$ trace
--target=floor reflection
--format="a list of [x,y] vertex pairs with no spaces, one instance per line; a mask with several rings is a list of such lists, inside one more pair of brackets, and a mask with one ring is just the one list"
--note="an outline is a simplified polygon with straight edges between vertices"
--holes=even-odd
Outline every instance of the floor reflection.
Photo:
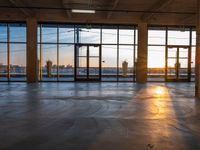
[[41,150],[46,149],[50,150],[61,149],[80,150],[84,149],[95,150],[105,150],[116,149],[114,150],[151,149],[187,150],[189,149],[193,150],[200,149],[200,122],[199,118],[200,110],[200,101],[194,99],[194,84],[184,83],[175,84],[171,83],[151,83],[143,85],[132,83],[41,83],[36,85],[32,85],[21,83],[9,84],[5,83],[0,85],[0,145],[0,149],[34,149]]

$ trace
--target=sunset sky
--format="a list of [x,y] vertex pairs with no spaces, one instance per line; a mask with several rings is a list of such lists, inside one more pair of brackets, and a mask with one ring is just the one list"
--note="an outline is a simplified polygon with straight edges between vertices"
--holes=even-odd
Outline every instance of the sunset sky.
[[[157,67],[158,68],[165,68],[165,46],[160,45],[165,45],[165,31],[160,31],[150,30],[149,35],[148,44],[152,46],[148,46],[148,67],[151,68]],[[20,44],[11,44],[10,48],[11,50],[11,64],[20,65],[24,66],[26,62],[26,45],[22,42],[26,41],[26,28],[24,27],[10,26],[10,42],[21,42]],[[117,67],[117,45],[117,29],[103,29],[102,32],[103,33],[102,38],[102,61],[105,62],[101,65],[104,67]],[[74,44],[59,44],[59,61],[60,65],[65,65],[65,66],[69,64],[74,65]],[[189,31],[182,32],[178,31],[169,31],[168,34],[169,37],[168,42],[169,45],[189,45]],[[49,60],[53,61],[53,65],[57,63],[57,44],[42,44],[42,66],[46,65],[46,61]],[[100,29],[85,29],[87,28],[80,30],[80,43],[100,43]],[[129,66],[132,67],[133,65],[133,45],[120,45],[119,48],[119,64],[120,66],[125,59],[127,61]],[[59,43],[74,43],[74,28],[59,28]],[[57,42],[57,28],[43,28],[42,33],[42,42],[53,43]],[[120,30],[119,35],[120,33],[119,42],[121,44],[133,44],[134,38],[134,30]],[[7,64],[7,43],[0,43],[0,64]],[[6,26],[0,26],[0,42],[7,42],[7,33]],[[195,31],[193,34],[193,40],[192,42],[195,46]],[[112,45],[105,45],[107,44],[114,44]],[[38,43],[40,40],[38,37]],[[159,44],[160,46],[155,46]]]

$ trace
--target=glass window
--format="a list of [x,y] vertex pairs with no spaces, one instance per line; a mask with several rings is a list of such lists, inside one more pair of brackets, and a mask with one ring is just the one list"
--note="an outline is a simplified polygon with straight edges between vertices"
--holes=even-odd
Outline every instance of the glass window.
[[7,24],[0,24],[0,42],[7,42]]
[[76,31],[77,29],[77,38],[79,37],[79,39],[77,39],[77,42],[80,43],[96,43],[96,44],[100,43],[100,28],[96,27],[88,26],[89,27],[85,26],[87,27],[83,26],[77,26]]
[[57,45],[55,44],[43,44],[42,47],[42,77],[43,75],[42,80],[45,81],[56,81],[57,79]]
[[102,32],[102,43],[105,44],[117,44],[117,28],[115,27],[109,27],[105,28],[107,27],[103,27]]
[[26,42],[26,26],[23,24],[11,24],[10,26],[9,24],[10,34],[10,42]]
[[148,46],[148,67],[153,68],[164,68],[165,66],[165,47],[163,46]]
[[38,58],[37,56],[38,60],[38,76],[39,74],[38,80],[40,81],[41,80],[42,70],[40,68],[40,51],[41,53],[40,48],[40,44],[38,44],[37,47],[37,52],[38,56],[37,54]]
[[[6,23],[2,23],[1,25],[0,23],[0,42],[3,42],[1,43],[0,44],[0,81],[8,81],[8,79],[11,81],[26,81],[26,25],[24,24],[11,23],[7,24]],[[10,54],[8,57],[8,43],[10,48]],[[9,32],[9,43],[8,42],[8,30]],[[10,68],[10,70],[8,70],[8,65]],[[11,74],[10,75],[10,76],[7,75]],[[9,61],[9,65],[8,63]]]
[[11,79],[9,80],[17,81],[15,80],[20,81],[25,81],[26,79],[26,44],[10,44],[10,75]]
[[151,81],[164,81],[165,71],[165,46],[148,46],[148,80]]
[[134,54],[134,51],[133,46],[119,46],[119,81],[133,81],[134,64],[134,56],[133,58]]
[[116,81],[117,79],[117,46],[115,45],[102,45],[102,80],[105,81]]
[[180,31],[174,30],[169,30],[168,33],[168,45],[189,45],[190,43],[190,32],[184,29]]
[[165,36],[166,38],[165,34],[166,36],[166,31],[164,30],[148,30],[148,44],[157,45],[165,45],[166,41]]
[[7,44],[0,44],[0,81],[6,81],[7,79],[7,72],[8,74],[7,65]]
[[136,28],[135,33],[136,34],[135,37],[136,38],[135,41],[136,46],[138,43],[138,30]]
[[134,44],[134,29],[133,29],[129,28],[131,29],[119,29],[119,44]]
[[42,42],[45,43],[57,43],[57,25],[42,25]]
[[59,28],[59,43],[74,43],[74,26],[69,26],[71,25],[67,26],[68,25],[64,26],[66,25],[60,25]]
[[[74,81],[74,65],[75,61],[74,50],[75,43],[92,44],[100,44],[102,38],[102,81],[117,81],[117,63],[127,58],[128,64],[128,76],[133,76],[133,70],[134,62],[133,64],[134,50],[134,39],[137,44],[137,30],[136,33],[136,40],[134,37],[134,27],[126,26],[120,26],[119,29],[119,46],[121,48],[120,53],[119,60],[117,60],[118,28],[117,26],[113,26],[107,25],[102,27],[94,25],[59,25],[43,24],[42,27],[42,61],[42,81],[57,81],[57,79],[61,81]],[[80,49],[79,56],[86,57],[86,52],[84,49]],[[90,64],[92,67],[96,67],[97,59],[93,60],[91,57],[91,61],[95,62]],[[84,59],[80,58],[79,62],[82,61],[82,65],[86,65]],[[93,51],[89,51],[91,56],[96,56],[96,53],[93,53]],[[38,44],[38,49],[40,49],[40,45]],[[38,25],[38,33],[40,28]],[[133,78],[127,80],[132,81]],[[59,34],[59,39],[56,38]],[[41,55],[38,53],[38,57]],[[57,55],[59,56],[57,61]],[[59,32],[57,35],[57,30]],[[39,37],[38,37],[38,43],[39,41]]]
[[195,59],[196,55],[196,47],[192,47],[192,51],[191,60],[191,81],[195,81],[195,63],[196,57]]
[[192,31],[192,45],[195,46],[196,46],[196,31]]
[[73,81],[74,79],[74,45],[69,45],[71,44],[67,45],[61,44],[59,46],[59,80],[62,81]]
[[37,31],[37,40],[39,44],[40,42],[40,26],[38,26]]

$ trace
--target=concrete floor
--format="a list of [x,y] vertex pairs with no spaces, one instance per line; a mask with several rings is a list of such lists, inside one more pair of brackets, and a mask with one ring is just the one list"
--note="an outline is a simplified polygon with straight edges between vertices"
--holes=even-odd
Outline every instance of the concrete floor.
[[140,85],[133,83],[42,83],[35,85],[28,85],[24,83],[0,83],[0,150],[87,150],[146,150],[150,149],[163,150],[200,150],[200,101],[194,98],[194,83],[149,83],[146,85]]

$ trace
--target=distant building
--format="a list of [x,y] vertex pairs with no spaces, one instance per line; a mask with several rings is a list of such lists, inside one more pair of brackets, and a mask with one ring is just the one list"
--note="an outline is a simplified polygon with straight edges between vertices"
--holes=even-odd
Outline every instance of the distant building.
[[72,68],[72,65],[68,64],[67,67],[68,68]]

